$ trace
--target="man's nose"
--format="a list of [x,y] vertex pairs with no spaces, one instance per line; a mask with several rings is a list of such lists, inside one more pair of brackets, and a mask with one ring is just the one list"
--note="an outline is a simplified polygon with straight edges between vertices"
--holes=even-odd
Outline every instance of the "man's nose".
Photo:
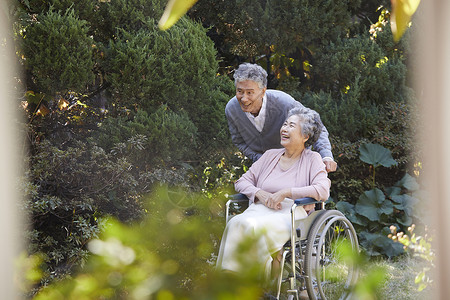
[[249,101],[249,97],[248,96],[244,94],[241,98],[241,101],[244,102],[248,102]]

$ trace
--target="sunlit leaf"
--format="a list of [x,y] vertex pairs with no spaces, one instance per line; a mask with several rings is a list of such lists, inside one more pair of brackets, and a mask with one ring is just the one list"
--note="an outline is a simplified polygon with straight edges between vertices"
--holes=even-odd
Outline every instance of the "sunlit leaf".
[[58,108],[61,110],[66,110],[68,107],[70,103],[68,102],[70,101],[68,101],[63,98],[61,98],[58,102]]
[[392,8],[393,10],[391,16],[391,27],[394,37],[394,41],[399,41],[402,36],[409,25],[412,16],[417,9],[420,2],[420,0],[391,0]]
[[43,104],[42,103],[39,107],[38,112],[37,110],[36,115],[44,116],[50,113],[50,110]]
[[161,30],[166,30],[173,26],[197,1],[198,0],[169,0],[169,1],[161,18],[158,25]]

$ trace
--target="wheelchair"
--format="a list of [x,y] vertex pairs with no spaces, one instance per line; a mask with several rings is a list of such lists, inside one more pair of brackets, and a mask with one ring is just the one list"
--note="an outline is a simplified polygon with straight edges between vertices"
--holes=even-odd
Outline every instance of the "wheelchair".
[[[350,221],[339,210],[325,210],[325,203],[317,201],[312,198],[302,198],[295,200],[291,208],[291,232],[290,239],[283,245],[279,274],[275,280],[275,286],[269,298],[280,300],[294,300],[306,299],[305,289],[310,300],[322,299],[320,300],[350,299],[352,290],[358,278],[358,268],[355,262],[347,256],[359,252],[359,246],[355,229]],[[235,215],[242,211],[244,207],[248,205],[248,198],[242,194],[230,195],[226,207],[226,223]],[[299,221],[295,219],[296,207],[315,203],[316,209],[309,215]],[[347,255],[341,254],[347,250]]]

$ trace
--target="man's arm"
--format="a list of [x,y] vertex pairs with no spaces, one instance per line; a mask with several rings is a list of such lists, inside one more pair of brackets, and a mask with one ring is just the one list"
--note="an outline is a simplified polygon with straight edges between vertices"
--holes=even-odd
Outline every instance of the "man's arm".
[[314,149],[318,152],[319,152],[322,158],[330,157],[333,161],[333,155],[331,151],[331,144],[329,140],[329,135],[327,130],[325,126],[322,126],[322,131],[317,141],[314,145]]
[[329,135],[327,130],[325,126],[323,125],[321,134],[320,135],[316,143],[313,145],[315,150],[320,154],[326,167],[326,171],[329,172],[335,172],[337,168],[337,164],[334,160],[333,155],[331,151],[331,144],[329,140]]
[[258,160],[261,156],[262,154],[254,151],[248,146],[243,138],[239,132],[238,128],[235,124],[235,122],[227,110],[225,111],[228,124],[229,130],[233,144],[240,150],[243,154],[254,162]]

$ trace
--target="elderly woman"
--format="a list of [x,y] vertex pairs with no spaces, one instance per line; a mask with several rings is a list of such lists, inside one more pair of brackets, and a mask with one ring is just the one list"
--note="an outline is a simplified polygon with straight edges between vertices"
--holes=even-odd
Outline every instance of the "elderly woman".
[[[236,216],[229,221],[225,229],[220,247],[217,264],[217,269],[240,272],[242,267],[242,261],[238,259],[240,246],[248,239],[255,239],[256,243],[252,249],[252,255],[247,257],[249,261],[256,261],[267,272],[271,270],[272,255],[276,255],[290,236],[290,208],[294,199],[305,197],[311,197],[324,202],[329,197],[330,181],[327,177],[325,166],[319,153],[313,151],[307,148],[316,142],[323,126],[317,113],[311,109],[297,107],[290,110],[287,118],[281,128],[280,132],[282,149],[267,150],[235,184],[236,191],[244,194],[250,199],[250,206],[241,214]],[[314,208],[310,205],[304,208],[306,212]]]

